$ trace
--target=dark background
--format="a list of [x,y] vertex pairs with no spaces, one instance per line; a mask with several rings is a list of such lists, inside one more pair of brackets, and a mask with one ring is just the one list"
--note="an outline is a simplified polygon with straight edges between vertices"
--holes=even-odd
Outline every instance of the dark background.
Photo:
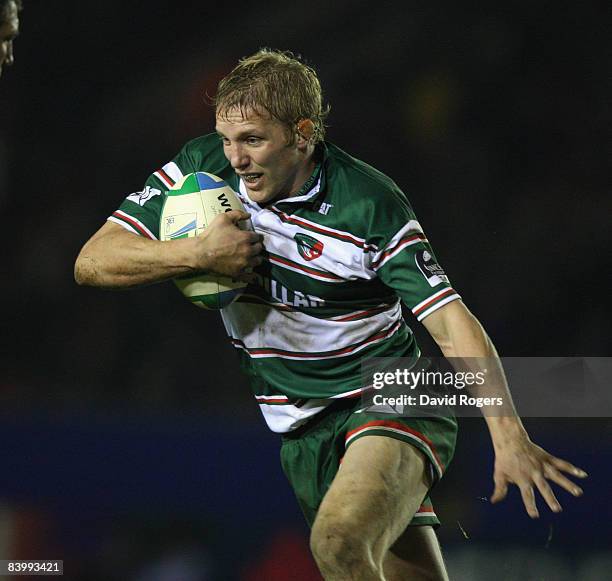
[[[72,280],[73,261],[83,243],[130,192],[139,190],[148,175],[175,155],[185,141],[213,129],[214,117],[204,98],[239,59],[265,45],[301,53],[318,71],[331,111],[327,138],[391,176],[407,194],[451,280],[492,337],[500,353],[507,356],[605,356],[609,354],[610,190],[611,15],[605,3],[512,2],[500,9],[473,2],[233,2],[220,5],[191,1],[80,2],[26,0],[13,68],[6,68],[0,82],[0,213],[3,225],[0,396],[3,475],[0,485],[0,558],[62,558],[73,579],[299,579],[313,579],[305,553],[306,530],[277,464],[278,439],[266,431],[217,315],[193,309],[170,283],[123,294],[80,288]],[[542,567],[539,579],[594,578],[610,564],[609,543],[610,422],[605,419],[574,420],[528,420],[532,437],[548,449],[584,467],[592,476],[581,501],[560,493],[565,514],[530,523],[516,493],[502,506],[493,508],[477,498],[490,495],[492,458],[483,422],[465,419],[455,462],[434,498],[444,525],[440,532],[458,579],[478,579],[509,550],[500,579],[527,579]],[[417,322],[413,324],[428,352],[435,350]],[[261,565],[268,554],[278,573]],[[190,565],[193,578],[176,568]],[[290,576],[280,555],[292,564]]]

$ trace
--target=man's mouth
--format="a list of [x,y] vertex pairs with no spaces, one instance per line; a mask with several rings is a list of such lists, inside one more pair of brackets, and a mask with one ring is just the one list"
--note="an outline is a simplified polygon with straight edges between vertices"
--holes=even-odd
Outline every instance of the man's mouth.
[[240,174],[241,180],[242,178],[244,182],[249,185],[255,185],[261,177],[264,174],[260,173],[242,173],[244,174]]

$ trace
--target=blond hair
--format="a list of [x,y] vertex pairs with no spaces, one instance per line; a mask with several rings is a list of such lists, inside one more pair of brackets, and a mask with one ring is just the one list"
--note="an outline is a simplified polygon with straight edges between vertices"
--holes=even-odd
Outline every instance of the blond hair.
[[315,127],[311,139],[314,144],[323,139],[325,131],[324,121],[329,111],[329,107],[323,107],[321,86],[316,71],[290,52],[263,48],[250,56],[242,58],[234,69],[220,81],[216,94],[212,101],[218,117],[224,118],[231,109],[239,109],[243,116],[249,108],[261,114],[266,113],[286,125],[290,131],[292,142],[295,136],[297,123],[303,119],[310,119]]

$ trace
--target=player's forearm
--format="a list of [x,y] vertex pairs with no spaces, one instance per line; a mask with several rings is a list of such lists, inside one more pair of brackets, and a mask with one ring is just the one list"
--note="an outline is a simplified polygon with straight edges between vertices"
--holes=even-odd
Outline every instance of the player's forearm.
[[450,348],[444,352],[446,357],[468,358],[469,364],[484,372],[486,380],[483,386],[474,385],[467,388],[471,395],[478,397],[501,398],[502,406],[490,408],[486,407],[481,408],[490,433],[493,445],[497,449],[514,440],[518,437],[526,437],[526,433],[520,418],[516,411],[507,382],[501,361],[493,343],[477,319],[469,312],[470,317],[463,332],[452,338]]
[[194,271],[193,259],[188,247],[189,239],[167,242],[162,242],[143,238],[127,232],[114,232],[105,236],[95,237],[84,246],[75,264],[75,279],[77,284],[112,289],[125,289],[159,282]]
[[498,354],[491,340],[478,320],[459,300],[449,306],[450,315],[432,329],[428,328],[441,349],[445,357],[455,361],[473,372],[482,371],[486,379],[483,386],[473,385],[467,388],[471,395],[478,397],[490,397],[501,398],[503,405],[499,407],[481,408],[495,447],[498,448],[518,437],[526,437],[526,433],[519,416],[517,415]]
[[[491,340],[475,317],[470,328],[462,337],[455,338],[450,347],[444,353],[446,357],[470,357],[469,362],[473,366],[472,371],[484,371],[486,379],[484,386],[471,386],[467,388],[471,395],[478,397],[484,397],[502,399],[502,406],[489,409],[486,405],[481,409],[495,449],[499,449],[517,438],[526,437],[526,432],[516,411],[499,356]],[[474,369],[480,367],[484,369]]]
[[122,289],[154,283],[194,272],[205,272],[249,282],[255,277],[251,270],[262,262],[263,236],[252,231],[239,229],[238,225],[249,218],[249,213],[233,210],[216,216],[204,232],[195,237],[161,242],[138,236],[109,221],[85,244],[75,264],[75,279],[78,284],[113,289]]

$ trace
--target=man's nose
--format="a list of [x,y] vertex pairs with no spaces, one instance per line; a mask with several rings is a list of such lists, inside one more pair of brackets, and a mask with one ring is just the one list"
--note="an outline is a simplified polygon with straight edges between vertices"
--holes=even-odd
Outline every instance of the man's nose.
[[233,144],[230,148],[229,156],[229,160],[231,165],[234,169],[238,169],[246,167],[251,162],[243,147],[239,144]]

